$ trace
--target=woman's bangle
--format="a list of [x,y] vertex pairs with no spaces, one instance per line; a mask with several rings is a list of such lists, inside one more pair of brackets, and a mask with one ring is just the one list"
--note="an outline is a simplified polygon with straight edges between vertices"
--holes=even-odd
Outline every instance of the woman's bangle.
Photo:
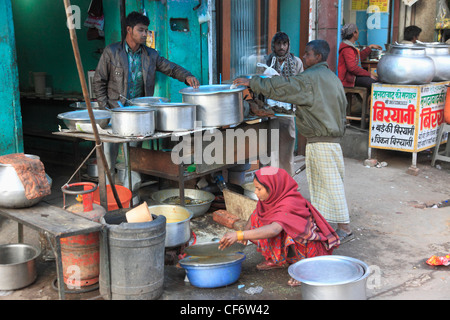
[[243,231],[236,231],[237,235],[237,240],[239,241],[243,241],[244,239],[244,235]]

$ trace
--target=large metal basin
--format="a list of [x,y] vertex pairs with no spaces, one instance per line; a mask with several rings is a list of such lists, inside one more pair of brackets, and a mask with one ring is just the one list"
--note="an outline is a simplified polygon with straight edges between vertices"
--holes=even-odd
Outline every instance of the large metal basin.
[[193,213],[188,209],[184,207],[176,205],[154,205],[148,207],[151,214],[158,216],[165,216],[166,220],[166,228],[165,247],[176,247],[184,244],[188,242],[191,236],[190,221],[193,217]]
[[[30,207],[40,202],[44,197],[34,198],[36,199],[28,199],[25,195],[25,189],[22,182],[13,166],[9,164],[0,164],[0,206],[7,208],[25,208]],[[51,187],[52,183],[52,179],[46,174],[46,177]],[[35,159],[39,159],[39,157],[34,155],[25,155],[28,157]]]
[[[91,124],[89,115],[88,110],[79,110],[77,111],[72,111],[59,114],[57,117],[62,120],[69,130],[76,130],[76,123]],[[111,116],[111,112],[106,110],[101,110],[95,109],[92,110],[95,120],[96,124],[97,124],[102,128],[106,128],[110,122]]]
[[[191,204],[187,202],[185,206],[187,208],[192,212],[194,217],[200,216],[206,213],[210,207],[212,202],[216,197],[211,193],[206,191],[194,189],[184,189],[185,198],[188,198],[201,201],[201,203],[197,204]],[[156,192],[152,194],[152,199],[161,204],[170,204],[167,202],[171,199],[175,200],[179,197],[180,193],[180,189],[164,189]],[[179,205],[179,202],[170,203],[171,204]]]
[[392,84],[403,84],[407,85],[422,84],[427,84],[431,82],[435,75],[435,66],[433,60],[425,54],[425,47],[423,46],[403,44],[399,44],[395,45],[391,45],[389,52],[384,55],[379,61],[377,67],[377,71],[378,77],[381,82]]
[[37,276],[35,261],[41,253],[40,249],[27,244],[5,244],[0,246],[0,290],[16,290],[27,286],[34,282]]
[[331,256],[321,256],[304,259],[292,265],[288,268],[288,272],[291,277],[302,282],[301,287],[302,299],[307,300],[366,300],[366,285],[367,279],[370,274],[370,269],[368,265],[361,261],[350,257],[329,255]]
[[232,125],[238,124],[242,122],[244,118],[244,109],[243,92],[246,88],[242,86],[232,89],[230,84],[226,85],[209,85],[201,86],[197,89],[190,87],[180,90],[183,102],[197,105],[196,114],[197,121],[201,121],[201,126],[206,127],[212,127]]

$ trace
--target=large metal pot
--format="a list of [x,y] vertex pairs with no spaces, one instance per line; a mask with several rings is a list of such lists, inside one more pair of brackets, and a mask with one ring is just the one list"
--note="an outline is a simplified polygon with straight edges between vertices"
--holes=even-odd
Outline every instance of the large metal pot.
[[131,137],[148,136],[154,134],[155,130],[156,114],[155,110],[144,107],[133,106],[131,107],[124,107],[111,109],[112,112],[111,123],[113,134],[125,137]]
[[305,259],[293,264],[287,269],[291,277],[301,282],[302,299],[307,300],[366,300],[366,285],[367,279],[370,274],[370,269],[368,265],[361,261],[350,257],[329,255],[331,256],[321,256]]
[[425,47],[421,46],[405,44],[396,44],[391,46],[389,52],[384,55],[379,61],[377,67],[377,73],[380,81],[391,84],[403,84],[407,85],[411,84],[427,84],[431,82],[435,75],[435,66],[433,60],[425,54]]
[[34,282],[37,276],[35,261],[41,253],[40,249],[30,245],[18,243],[19,244],[8,244],[0,245],[0,290],[16,290],[27,286]]
[[[7,208],[23,208],[30,207],[40,202],[44,197],[41,197],[33,199],[28,199],[25,195],[25,189],[22,182],[13,166],[9,164],[0,164],[0,206]],[[48,181],[51,187],[52,183],[52,179],[46,174],[47,181]],[[35,159],[39,159],[39,157],[34,155],[27,155],[25,156]]]
[[175,205],[155,205],[147,207],[152,215],[161,216],[161,215],[166,217],[166,228],[165,247],[176,247],[184,244],[188,242],[191,236],[190,221],[193,217],[193,213],[189,210],[181,206]]
[[164,97],[141,97],[137,98],[134,98],[129,101],[129,105],[134,106],[144,106],[149,107],[154,104],[157,103],[169,102],[169,99]]
[[246,88],[241,86],[233,89],[228,83],[227,85],[209,85],[201,86],[197,89],[190,87],[180,90],[183,102],[197,105],[196,117],[203,127],[211,127],[232,125],[241,123],[244,118],[244,109],[243,92]]
[[196,116],[196,110],[197,106],[195,104],[181,103],[156,103],[152,104],[152,108],[156,111],[156,130],[161,131],[180,131],[193,130],[195,126]]
[[[88,110],[78,110],[76,111],[72,111],[58,114],[57,118],[62,119],[67,128],[71,130],[76,130],[76,124],[78,123],[87,124],[91,124],[90,118]],[[111,117],[111,113],[106,110],[101,110],[96,109],[92,110],[96,124],[97,124],[102,128],[106,128],[110,121]]]
[[435,75],[432,81],[437,82],[442,81],[446,81],[450,80],[450,45],[442,43],[424,43],[426,55],[432,59],[435,65]]
[[[215,198],[214,194],[206,191],[194,189],[184,189],[185,200],[186,204],[185,207],[189,209],[193,213],[194,217],[200,216],[206,213],[210,207],[212,202]],[[166,189],[158,191],[152,194],[152,199],[159,203],[164,204],[173,204],[178,205],[180,200],[179,198],[180,190],[173,188],[171,189]]]

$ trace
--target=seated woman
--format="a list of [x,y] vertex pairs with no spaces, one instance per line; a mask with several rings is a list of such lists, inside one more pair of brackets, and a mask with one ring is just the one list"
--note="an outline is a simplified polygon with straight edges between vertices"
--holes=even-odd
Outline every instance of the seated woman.
[[[318,211],[297,191],[298,184],[285,170],[271,167],[264,167],[256,172],[254,182],[256,194],[259,200],[256,208],[250,217],[243,231],[228,232],[221,238],[219,248],[223,249],[238,241],[245,244],[249,240],[257,245],[257,250],[264,256],[265,261],[257,265],[257,270],[267,270],[277,268],[283,268],[302,259],[324,255],[331,255],[333,250],[339,245],[339,237]],[[297,286],[301,283],[291,278],[288,283],[291,286]]]
[[347,24],[342,27],[341,34],[343,40],[339,47],[338,68],[338,76],[344,87],[356,87],[354,86],[364,87],[371,89],[371,84],[377,82],[378,78],[366,70],[361,67],[361,61],[364,61],[370,54],[373,48],[381,50],[381,46],[373,44],[369,45],[368,47],[361,51],[355,46],[355,42],[359,39],[359,30],[355,24]]

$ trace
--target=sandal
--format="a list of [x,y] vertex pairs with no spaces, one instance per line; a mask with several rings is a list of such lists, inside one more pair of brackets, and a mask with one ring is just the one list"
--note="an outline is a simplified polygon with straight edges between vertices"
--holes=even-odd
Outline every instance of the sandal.
[[289,267],[287,263],[282,263],[278,264],[271,261],[264,261],[256,266],[257,269],[260,270],[266,270],[283,268]]
[[340,244],[343,244],[352,240],[354,240],[354,236],[352,232],[348,233],[340,229],[339,229],[337,230],[336,231],[337,235],[338,235],[340,240]]
[[301,285],[301,282],[293,278],[290,278],[290,279],[287,284],[291,287],[297,287]]

